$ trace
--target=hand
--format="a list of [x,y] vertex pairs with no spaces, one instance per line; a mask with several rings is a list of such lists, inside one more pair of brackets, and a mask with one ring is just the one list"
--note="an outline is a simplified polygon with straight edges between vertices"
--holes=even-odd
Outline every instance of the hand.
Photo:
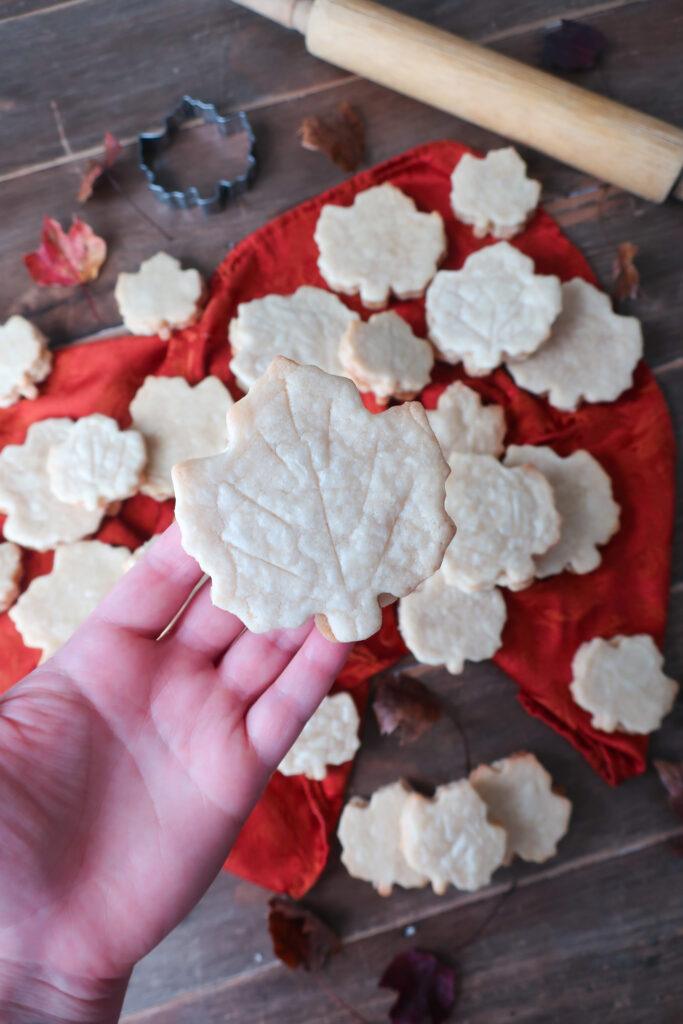
[[[175,523],[111,592],[97,610],[58,653],[0,699],[0,1006],[27,1006],[32,1022],[50,998],[51,1020],[116,1021],[131,968],[187,914],[215,877],[274,769],[330,687],[351,645],[329,643],[310,622],[298,629],[251,635],[236,617],[211,605],[208,584],[196,592],[166,635],[157,639],[187,601],[203,575],[197,564],[182,551]],[[39,991],[40,1006],[22,990]]]

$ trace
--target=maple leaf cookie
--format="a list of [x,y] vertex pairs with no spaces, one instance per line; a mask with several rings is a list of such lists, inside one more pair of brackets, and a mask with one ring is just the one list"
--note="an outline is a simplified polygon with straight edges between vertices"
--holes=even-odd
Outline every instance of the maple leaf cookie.
[[472,376],[487,375],[508,357],[526,357],[535,351],[550,334],[551,327],[561,309],[561,288],[559,278],[535,274],[533,261],[505,241],[472,253],[459,271],[439,271],[427,290],[426,312],[429,335],[442,359],[451,363],[463,362],[466,372]]
[[472,226],[475,236],[480,238],[490,234],[497,238],[508,239],[520,232],[538,205],[541,189],[541,183],[527,177],[525,163],[513,147],[489,151],[483,159],[469,154],[463,155],[454,169],[451,179],[451,204],[456,217],[463,222]]
[[535,557],[536,578],[545,578],[568,569],[577,574],[589,573],[598,567],[602,558],[596,546],[605,544],[619,528],[620,508],[613,499],[610,478],[594,457],[580,449],[564,459],[547,446],[512,446],[508,447],[504,460],[506,466],[534,465],[545,476],[553,489],[555,503],[562,520],[560,540],[544,554]]
[[51,490],[47,464],[50,448],[66,440],[73,426],[73,420],[66,418],[53,418],[34,423],[29,427],[24,443],[20,445],[7,445],[0,453],[0,512],[8,513],[4,528],[5,538],[25,547],[41,551],[49,550],[58,544],[76,541],[95,532],[99,526],[104,514],[104,509],[90,509],[60,501]]
[[508,835],[504,864],[509,864],[515,854],[525,861],[541,863],[556,855],[558,841],[567,833],[572,807],[571,801],[553,791],[551,776],[531,753],[519,753],[487,765],[480,765],[469,775],[469,781],[487,806],[489,819],[502,825]]
[[571,694],[578,705],[591,714],[593,727],[604,732],[620,731],[635,734],[646,734],[659,728],[663,719],[671,710],[679,689],[677,682],[662,673],[663,658],[652,637],[644,633],[632,636],[615,636],[609,639],[596,638],[581,645],[576,652],[572,664],[573,679],[570,688]]
[[361,392],[372,392],[380,402],[386,403],[391,396],[404,400],[413,398],[429,381],[434,359],[433,351],[429,342],[416,336],[406,321],[394,311],[372,315],[367,322],[355,321],[348,326],[339,346],[339,357],[344,371],[354,382]]
[[20,315],[12,315],[0,328],[0,408],[7,408],[23,397],[34,400],[37,396],[36,384],[44,380],[51,370],[52,356],[48,348],[47,340],[40,330]]
[[274,357],[281,355],[303,365],[314,365],[329,373],[345,375],[339,356],[340,341],[348,325],[359,319],[356,313],[348,309],[338,297],[323,289],[307,286],[302,286],[290,295],[270,295],[238,305],[237,316],[230,321],[229,338],[234,355],[229,365],[240,387],[245,391],[265,372]]
[[443,220],[437,212],[425,213],[417,211],[414,201],[392,184],[383,184],[358,193],[351,206],[324,205],[321,211],[314,234],[319,250],[318,269],[330,288],[348,294],[360,294],[361,301],[367,308],[383,308],[388,303],[391,292],[402,300],[421,296],[446,251],[447,244]]
[[165,340],[169,339],[173,330],[188,327],[198,319],[205,299],[205,285],[199,272],[194,269],[182,270],[180,262],[165,252],[160,252],[142,263],[136,273],[122,272],[118,276],[114,293],[124,325],[135,335],[156,335]]
[[327,773],[327,765],[338,765],[351,761],[360,745],[358,734],[360,719],[354,701],[348,693],[342,692],[325,698],[304,727],[297,740],[278,766],[278,770],[286,776],[302,774],[313,780],[323,780]]
[[636,318],[614,314],[608,295],[581,279],[576,278],[562,285],[562,312],[553,325],[550,339],[531,357],[520,362],[508,361],[507,369],[518,386],[539,395],[546,395],[550,404],[561,410],[575,410],[583,399],[589,402],[613,401],[623,392],[632,386],[634,369],[641,357],[643,345],[640,321]]
[[441,569],[400,601],[398,619],[400,632],[408,648],[418,661],[430,665],[444,665],[453,675],[463,672],[465,660],[479,661],[492,657],[500,646],[502,632],[506,619],[506,605],[500,590],[494,588],[474,593],[468,593],[453,585],[448,584]]
[[26,647],[42,649],[41,663],[53,655],[75,632],[124,573],[126,561],[131,551],[124,547],[113,547],[98,541],[83,541],[56,547],[52,572],[34,579],[9,612]]
[[427,411],[427,418],[447,461],[452,453],[488,454],[497,457],[502,453],[506,427],[504,408],[497,405],[484,406],[478,393],[461,382],[457,381],[447,387],[438,398],[436,409]]
[[534,556],[545,553],[560,537],[560,517],[555,507],[552,488],[540,471],[528,465],[508,469],[492,457],[454,453],[450,459],[451,472],[446,483],[446,510],[456,524],[456,533],[444,556],[443,573],[448,582],[470,592],[489,588],[498,584],[517,591],[531,585],[535,571]]
[[437,569],[454,529],[444,510],[444,483],[448,470],[420,403],[408,403],[374,416],[363,407],[357,388],[348,380],[278,357],[245,397],[228,412],[228,448],[220,455],[182,463],[173,468],[177,514],[184,548],[211,578],[213,604],[233,612],[254,632],[299,625],[315,613],[324,631],[341,641],[365,640],[381,626],[381,605],[406,594]]
[[357,797],[351,799],[344,807],[338,826],[337,834],[342,847],[341,861],[352,877],[371,882],[380,895],[389,897],[395,884],[407,888],[420,888],[428,883],[425,875],[409,866],[400,848],[400,821],[402,812],[412,791],[405,781],[399,781],[383,787],[374,792],[369,802]]
[[161,501],[173,496],[172,467],[182,460],[213,454],[222,450],[226,442],[226,415],[233,401],[228,391],[219,379],[211,375],[192,387],[183,377],[162,377],[148,376],[130,404],[132,426],[142,434],[147,452],[147,462],[140,489],[142,493]]
[[73,425],[64,441],[49,450],[47,466],[51,489],[60,501],[82,505],[88,509],[105,508],[113,502],[125,499],[136,493],[139,487],[146,459],[145,445],[141,434],[134,430],[120,430],[115,419],[101,414],[92,414],[82,418]]
[[437,787],[432,800],[415,793],[408,796],[400,818],[401,849],[410,867],[419,874],[427,876],[435,893],[443,894],[449,884],[468,891],[475,891],[488,884],[492,874],[503,862],[506,846],[506,834],[503,828],[488,821],[486,804],[466,779]]
[[22,566],[21,551],[18,546],[10,542],[0,543],[0,613],[6,611],[13,603],[19,591],[19,583],[22,573]]

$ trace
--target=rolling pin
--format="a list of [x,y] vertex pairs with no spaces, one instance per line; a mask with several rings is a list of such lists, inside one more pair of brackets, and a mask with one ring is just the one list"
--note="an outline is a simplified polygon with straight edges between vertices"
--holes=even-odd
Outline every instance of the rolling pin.
[[425,103],[534,148],[599,179],[649,200],[662,203],[670,194],[683,200],[683,130],[524,64],[368,0],[237,0],[241,5],[304,34],[307,50],[317,57]]

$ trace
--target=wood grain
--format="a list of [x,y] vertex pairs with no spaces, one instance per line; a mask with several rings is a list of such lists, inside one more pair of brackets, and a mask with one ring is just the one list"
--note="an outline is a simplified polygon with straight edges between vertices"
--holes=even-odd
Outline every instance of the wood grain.
[[[683,980],[678,949],[681,910],[670,894],[680,886],[680,860],[664,844],[584,867],[579,878],[567,875],[522,881],[502,904],[490,925],[473,944],[459,949],[480,926],[498,894],[483,903],[464,905],[456,914],[445,912],[414,921],[415,934],[407,937],[402,926],[345,946],[321,976],[326,990],[342,998],[368,1021],[384,1021],[393,996],[376,986],[381,970],[395,954],[414,945],[434,952],[459,970],[463,983],[454,1019],[473,1024],[576,1024],[580,1020],[613,1024],[678,1024],[683,1000]],[[127,1024],[191,1024],[233,1024],[256,1021],[260,1024],[299,1024],[304,1021],[344,1024],[353,1018],[317,986],[315,977],[270,964],[254,968],[251,977],[206,986],[194,996],[170,999],[156,1011],[123,1012]]]

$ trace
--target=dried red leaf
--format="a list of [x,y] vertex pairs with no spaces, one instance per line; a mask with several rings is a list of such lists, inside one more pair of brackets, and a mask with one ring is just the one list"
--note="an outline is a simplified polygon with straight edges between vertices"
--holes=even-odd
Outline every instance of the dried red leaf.
[[400,745],[414,742],[442,716],[441,706],[438,700],[426,686],[406,673],[395,676],[388,674],[377,679],[373,701],[373,709],[381,734],[388,735],[399,729]]
[[395,956],[384,972],[378,986],[395,990],[400,994],[389,1011],[389,1019],[395,1024],[421,1024],[425,1022],[440,1024],[448,1018],[454,1006],[456,997],[456,976],[453,970],[442,963],[432,954],[413,949]]
[[320,150],[326,153],[334,163],[347,172],[353,172],[359,167],[363,160],[365,144],[365,136],[363,124],[358,116],[348,103],[341,102],[337,116],[330,119],[323,119],[313,116],[305,118],[299,129],[302,147],[311,150]]
[[268,925],[273,944],[275,955],[289,967],[293,969],[301,967],[307,971],[316,971],[323,967],[331,955],[339,952],[341,947],[340,941],[333,931],[313,913],[283,896],[275,896],[269,902],[269,912]]
[[40,285],[82,285],[97,278],[107,253],[106,244],[102,238],[98,237],[86,223],[74,216],[72,224],[67,234],[61,227],[59,222],[46,216],[44,220],[41,243],[37,250],[24,256],[23,260],[32,278]]
[[121,151],[121,145],[115,136],[107,131],[104,138],[104,154],[97,160],[90,158],[83,174],[77,198],[79,202],[84,202],[92,195],[94,186],[97,181],[105,172],[111,168],[116,161]]
[[639,273],[634,263],[634,259],[638,251],[638,247],[628,242],[623,242],[619,247],[618,255],[613,266],[613,276],[614,280],[613,295],[614,302],[618,304],[627,298],[637,299],[639,291]]
[[563,19],[559,27],[547,32],[544,36],[540,56],[540,64],[545,67],[563,70],[585,70],[593,68],[605,49],[606,39],[602,32],[593,26],[570,20]]

